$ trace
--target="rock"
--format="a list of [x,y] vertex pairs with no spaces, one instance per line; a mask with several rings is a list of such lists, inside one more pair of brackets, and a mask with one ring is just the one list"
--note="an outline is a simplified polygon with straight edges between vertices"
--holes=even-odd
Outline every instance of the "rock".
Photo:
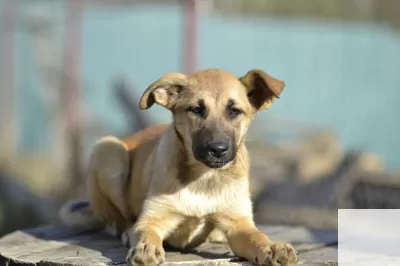
[[[125,259],[128,249],[120,244],[118,239],[110,236],[101,231],[86,232],[69,230],[63,227],[53,226],[47,226],[28,230],[14,232],[0,239],[0,265],[27,266],[43,265],[50,266],[97,266],[116,265],[127,266]],[[268,234],[273,241],[290,241],[299,253],[300,259],[299,265],[305,265],[316,266],[322,263],[336,263],[337,259],[333,257],[321,256],[316,252],[312,255],[307,254],[312,251],[322,250],[328,246],[336,247],[337,241],[337,231],[321,231],[311,230],[301,227],[259,225],[259,229]],[[189,252],[184,252],[168,249],[166,253],[166,262],[162,265],[183,265],[188,266],[199,265],[234,265],[251,266],[252,264],[234,256],[226,243],[219,244],[205,243],[196,249]]]
[[285,182],[270,184],[263,189],[259,189],[257,198],[254,201],[255,220],[260,223],[283,223],[295,225],[304,225],[309,227],[324,228],[337,228],[337,208],[381,208],[384,206],[390,206],[394,208],[400,208],[400,177],[396,178],[391,178],[381,172],[382,164],[376,156],[367,153],[355,151],[349,151],[341,160],[333,171],[323,177],[311,180],[307,182]]

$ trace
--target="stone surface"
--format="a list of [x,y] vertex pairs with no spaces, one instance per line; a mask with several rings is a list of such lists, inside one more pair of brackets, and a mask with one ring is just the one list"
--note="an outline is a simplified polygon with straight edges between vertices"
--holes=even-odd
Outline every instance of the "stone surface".
[[[79,266],[127,265],[125,259],[128,249],[122,246],[118,240],[101,231],[85,232],[73,231],[59,226],[47,226],[23,231],[16,231],[0,239],[0,265],[21,265],[28,266],[45,265],[49,266],[58,265]],[[291,241],[300,255],[299,265],[335,265],[337,256],[337,247],[329,247],[337,243],[337,233],[333,231],[311,230],[301,227],[273,226],[259,226],[260,230],[266,232],[273,241]],[[234,257],[228,246],[224,244],[205,243],[191,253],[184,253],[172,250],[167,251],[165,265],[179,265],[183,266],[196,265],[252,265],[247,262]]]
[[305,182],[278,182],[265,184],[258,192],[257,197],[253,197],[255,217],[256,222],[261,223],[273,223],[297,225],[301,225],[314,228],[320,228],[336,230],[337,226],[337,210],[349,208],[363,208],[367,209],[376,208],[399,208],[400,204],[400,181],[398,174],[391,174],[380,171],[379,160],[372,155],[364,152],[354,151],[347,152],[333,172],[326,176]]

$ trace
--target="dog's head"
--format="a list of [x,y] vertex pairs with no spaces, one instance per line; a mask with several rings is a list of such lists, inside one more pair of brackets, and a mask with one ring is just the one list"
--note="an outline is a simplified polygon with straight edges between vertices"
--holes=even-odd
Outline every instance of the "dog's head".
[[243,140],[250,122],[255,114],[259,111],[269,108],[275,99],[279,97],[285,86],[284,82],[270,76],[261,70],[253,69],[241,78],[220,69],[207,69],[188,75],[177,73],[168,73],[149,86],[140,100],[140,109],[147,109],[156,103],[170,110],[173,114],[175,131],[178,137],[191,157],[211,168],[221,168],[235,159],[237,151]]

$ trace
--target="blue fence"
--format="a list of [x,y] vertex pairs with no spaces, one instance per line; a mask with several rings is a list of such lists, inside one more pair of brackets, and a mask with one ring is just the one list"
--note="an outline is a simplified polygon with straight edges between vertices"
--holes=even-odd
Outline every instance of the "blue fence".
[[[240,75],[252,68],[262,68],[272,75],[285,80],[287,87],[280,100],[267,112],[259,116],[261,120],[269,116],[286,117],[332,128],[337,132],[347,148],[361,148],[383,155],[389,168],[399,168],[400,158],[397,154],[397,147],[400,142],[400,125],[398,117],[400,94],[400,33],[393,30],[383,24],[333,22],[281,19],[274,18],[260,19],[228,18],[216,14],[202,17],[200,33],[200,68],[220,67]],[[85,11],[83,27],[83,56],[84,100],[91,110],[103,118],[105,123],[115,131],[124,130],[124,119],[117,105],[111,98],[110,82],[116,76],[126,74],[139,90],[134,93],[140,94],[148,85],[165,72],[181,71],[183,19],[181,7],[140,7],[123,9],[93,9]],[[25,32],[19,28],[16,51],[18,80],[16,84],[18,88],[17,109],[20,115],[22,149],[37,148],[48,145],[46,133],[46,111],[41,105],[40,98],[35,94],[36,86],[40,86],[34,64],[32,64],[33,51]],[[169,113],[158,107],[149,110],[156,122],[169,121]]]

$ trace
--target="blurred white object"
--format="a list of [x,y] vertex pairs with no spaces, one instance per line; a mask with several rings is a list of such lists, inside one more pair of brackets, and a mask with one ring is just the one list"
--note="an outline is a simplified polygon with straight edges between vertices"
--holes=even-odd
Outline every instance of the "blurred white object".
[[400,229],[398,226],[400,223],[400,210],[394,209],[339,209],[338,213],[338,259],[339,265],[400,265],[400,233]]

